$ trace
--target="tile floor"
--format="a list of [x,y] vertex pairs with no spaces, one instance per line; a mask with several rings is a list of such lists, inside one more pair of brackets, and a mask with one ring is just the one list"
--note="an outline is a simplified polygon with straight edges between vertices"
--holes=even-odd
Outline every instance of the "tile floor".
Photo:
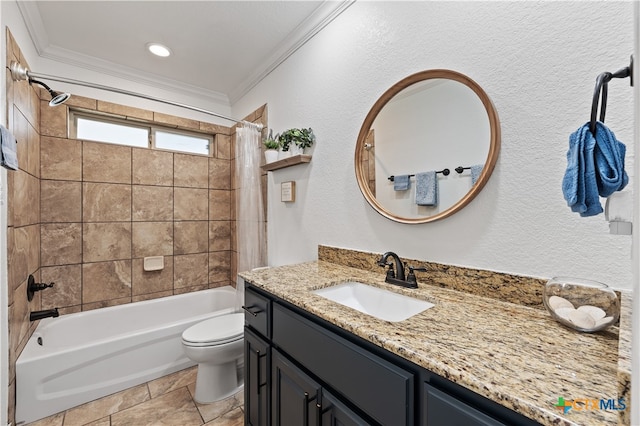
[[192,367],[96,400],[29,424],[29,426],[141,426],[145,425],[188,426],[206,425],[211,426],[240,426],[244,424],[244,400],[242,391],[227,399],[211,404],[199,404],[192,399],[195,392],[196,367]]

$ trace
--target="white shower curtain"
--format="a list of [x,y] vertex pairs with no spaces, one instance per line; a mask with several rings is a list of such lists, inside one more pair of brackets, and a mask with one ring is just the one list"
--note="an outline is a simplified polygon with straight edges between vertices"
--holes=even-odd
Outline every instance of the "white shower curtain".
[[238,273],[266,265],[266,245],[264,211],[261,184],[261,138],[258,126],[252,123],[243,122],[241,127],[237,127],[235,148],[236,160],[236,206],[237,244],[238,256],[237,263]]

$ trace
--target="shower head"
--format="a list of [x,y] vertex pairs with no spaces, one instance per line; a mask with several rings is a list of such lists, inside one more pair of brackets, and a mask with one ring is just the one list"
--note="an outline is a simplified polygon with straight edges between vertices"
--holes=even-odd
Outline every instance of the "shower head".
[[40,85],[46,89],[49,93],[51,97],[49,104],[51,106],[55,106],[59,105],[63,103],[69,99],[71,95],[68,93],[60,93],[53,90],[46,84],[31,77],[27,68],[12,60],[10,67],[11,74],[14,81],[27,80],[30,85],[34,83]]

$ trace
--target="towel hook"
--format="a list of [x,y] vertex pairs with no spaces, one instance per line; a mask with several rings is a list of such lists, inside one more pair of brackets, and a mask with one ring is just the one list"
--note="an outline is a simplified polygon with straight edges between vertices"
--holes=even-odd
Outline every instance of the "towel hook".
[[598,109],[598,104],[600,104],[600,122],[604,123],[605,119],[607,102],[608,88],[608,82],[614,78],[622,78],[631,77],[630,85],[633,86],[633,78],[632,74],[633,64],[633,56],[631,56],[630,65],[615,72],[614,73],[606,72],[601,73],[596,79],[596,83],[593,96],[589,130],[595,135],[596,129],[596,120]]

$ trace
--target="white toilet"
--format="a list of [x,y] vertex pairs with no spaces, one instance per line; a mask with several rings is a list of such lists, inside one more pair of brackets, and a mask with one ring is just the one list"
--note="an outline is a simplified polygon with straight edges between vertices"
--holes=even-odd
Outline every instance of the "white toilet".
[[233,395],[243,386],[243,381],[238,371],[239,366],[243,365],[243,337],[244,313],[235,313],[215,317],[201,322],[190,327],[183,332],[182,337],[183,348],[187,357],[198,363],[195,395],[194,399],[200,403],[209,403],[223,399]]

